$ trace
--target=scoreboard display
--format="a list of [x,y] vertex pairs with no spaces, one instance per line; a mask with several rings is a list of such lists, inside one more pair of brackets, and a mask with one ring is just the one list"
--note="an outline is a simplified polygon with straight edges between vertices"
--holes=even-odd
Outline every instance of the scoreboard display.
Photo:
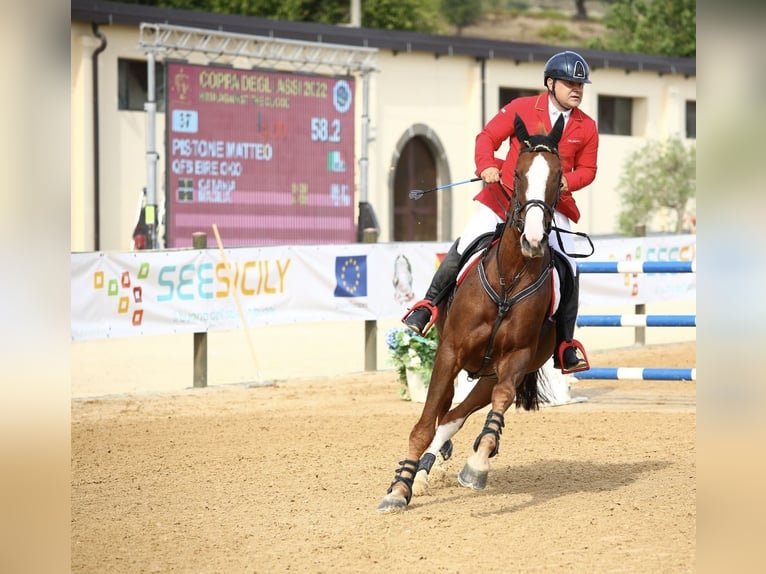
[[193,232],[211,233],[212,225],[216,224],[227,247],[284,244],[352,243],[356,241],[354,194],[354,79],[350,77],[331,77],[205,66],[166,61],[166,247],[191,247]]

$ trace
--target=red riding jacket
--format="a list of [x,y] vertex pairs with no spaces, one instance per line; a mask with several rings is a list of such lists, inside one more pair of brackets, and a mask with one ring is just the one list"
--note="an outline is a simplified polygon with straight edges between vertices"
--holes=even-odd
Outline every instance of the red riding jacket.
[[[476,175],[480,176],[485,169],[493,166],[501,169],[501,178],[509,190],[513,188],[515,167],[520,147],[513,125],[516,112],[520,115],[531,135],[542,132],[547,133],[552,129],[549,112],[549,100],[547,92],[536,96],[519,97],[508,103],[486,125],[476,138],[475,153]],[[595,121],[579,109],[574,108],[563,132],[558,148],[564,174],[568,184],[568,190],[562,193],[556,209],[576,223],[581,217],[572,193],[590,184],[594,179],[597,171],[598,133]],[[499,216],[504,218],[509,202],[496,185],[487,185],[473,198],[494,210]],[[494,155],[504,141],[510,138],[510,148],[504,161]]]

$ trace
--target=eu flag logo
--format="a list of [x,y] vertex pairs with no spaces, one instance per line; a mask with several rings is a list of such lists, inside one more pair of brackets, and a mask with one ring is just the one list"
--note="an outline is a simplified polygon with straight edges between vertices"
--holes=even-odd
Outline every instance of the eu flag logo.
[[336,287],[334,293],[334,297],[363,297],[367,296],[367,284],[366,255],[354,256],[336,257],[335,264]]

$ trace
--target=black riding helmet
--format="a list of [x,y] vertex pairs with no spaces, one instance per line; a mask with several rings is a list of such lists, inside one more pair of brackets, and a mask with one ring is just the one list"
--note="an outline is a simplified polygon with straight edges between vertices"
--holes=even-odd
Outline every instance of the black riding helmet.
[[572,51],[565,51],[556,54],[547,61],[544,70],[544,86],[547,86],[547,78],[566,80],[581,83],[590,84],[589,75],[589,67],[586,61],[578,54]]

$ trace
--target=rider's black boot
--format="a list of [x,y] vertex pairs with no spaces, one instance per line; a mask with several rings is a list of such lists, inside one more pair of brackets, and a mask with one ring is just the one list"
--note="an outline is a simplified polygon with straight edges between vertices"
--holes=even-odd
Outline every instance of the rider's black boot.
[[556,346],[554,352],[554,367],[561,369],[562,373],[568,373],[586,370],[590,368],[584,349],[581,343],[573,338],[579,306],[579,275],[572,277],[572,288],[567,298],[563,295],[556,316]]
[[424,335],[428,330],[435,320],[436,316],[435,308],[452,287],[457,277],[461,256],[457,250],[458,241],[456,239],[435,273],[424,299],[414,304],[410,311],[403,317],[403,323],[410,329],[420,335]]

